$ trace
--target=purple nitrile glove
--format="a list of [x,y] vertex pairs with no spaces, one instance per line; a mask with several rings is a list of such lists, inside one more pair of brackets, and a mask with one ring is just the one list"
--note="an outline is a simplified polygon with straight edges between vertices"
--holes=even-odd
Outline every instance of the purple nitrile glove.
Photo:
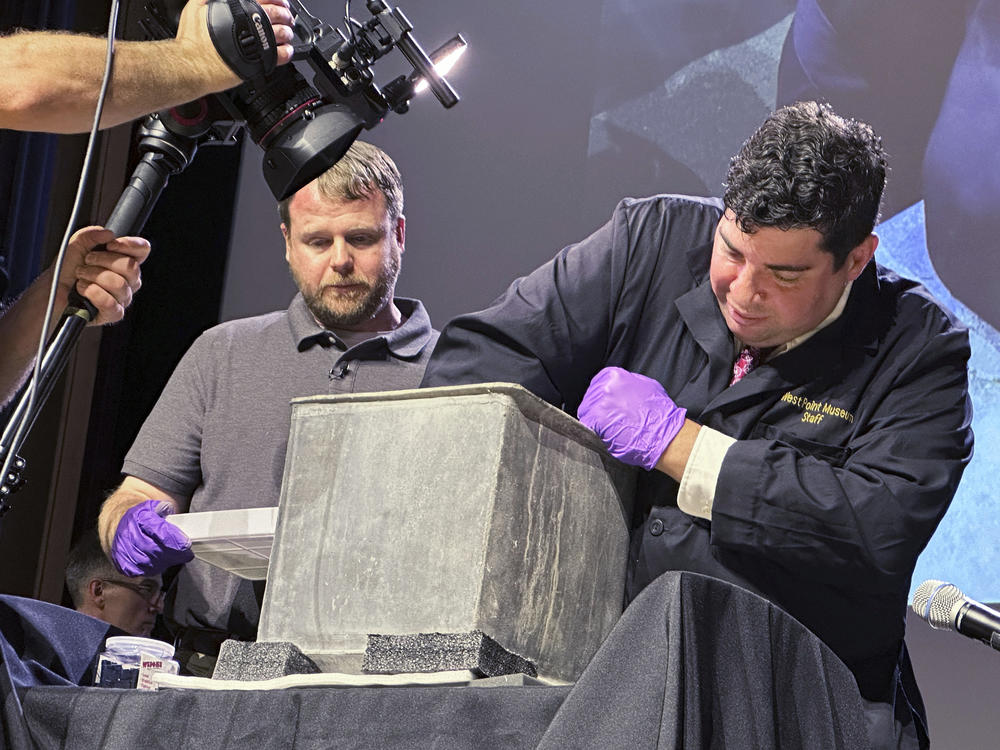
[[656,380],[616,367],[606,367],[594,376],[578,409],[578,419],[598,435],[612,455],[627,464],[650,470],[654,468],[664,451],[680,430],[686,418],[686,410],[676,405]]
[[191,542],[185,533],[163,518],[173,512],[169,504],[161,500],[147,500],[127,510],[119,521],[112,544],[111,560],[122,573],[128,576],[157,575],[173,565],[190,562],[194,556],[191,550]]

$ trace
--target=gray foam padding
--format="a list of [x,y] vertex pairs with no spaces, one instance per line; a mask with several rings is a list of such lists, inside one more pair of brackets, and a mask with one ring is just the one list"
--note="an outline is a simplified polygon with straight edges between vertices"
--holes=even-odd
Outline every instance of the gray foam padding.
[[506,649],[491,637],[479,630],[466,633],[426,633],[399,635],[369,634],[364,657],[363,672],[375,674],[387,674],[411,672],[432,672],[456,670],[469,670],[486,677],[520,673],[533,677],[537,676],[535,665],[530,661]]
[[288,675],[316,673],[321,671],[314,662],[293,644],[289,642],[246,642],[226,639],[222,644],[212,679],[253,681],[271,679]]

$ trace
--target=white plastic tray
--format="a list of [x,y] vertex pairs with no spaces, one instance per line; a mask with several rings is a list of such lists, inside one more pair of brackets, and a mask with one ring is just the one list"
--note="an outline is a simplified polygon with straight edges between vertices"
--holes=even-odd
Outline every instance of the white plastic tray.
[[248,580],[266,580],[269,560],[277,518],[278,507],[259,508],[175,514],[167,517],[169,521],[185,532],[192,541],[192,550],[197,558]]

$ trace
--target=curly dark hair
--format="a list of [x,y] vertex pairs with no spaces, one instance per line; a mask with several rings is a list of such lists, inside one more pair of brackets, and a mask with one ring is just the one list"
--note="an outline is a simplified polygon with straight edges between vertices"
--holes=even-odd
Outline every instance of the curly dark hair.
[[850,251],[870,234],[877,220],[886,176],[886,156],[880,139],[867,124],[837,115],[827,104],[802,102],[776,110],[743,145],[738,154],[732,158],[725,186],[724,203],[733,213],[740,229],[749,234],[761,227],[784,229],[813,228],[823,236],[822,248],[833,255],[835,270],[841,267]]

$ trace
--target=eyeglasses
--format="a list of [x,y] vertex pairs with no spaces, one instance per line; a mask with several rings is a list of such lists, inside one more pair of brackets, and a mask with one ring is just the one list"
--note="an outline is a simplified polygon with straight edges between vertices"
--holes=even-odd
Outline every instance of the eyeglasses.
[[118,580],[108,579],[102,579],[102,583],[115,585],[132,590],[153,606],[160,604],[164,596],[165,592],[159,584],[148,581],[138,584]]

